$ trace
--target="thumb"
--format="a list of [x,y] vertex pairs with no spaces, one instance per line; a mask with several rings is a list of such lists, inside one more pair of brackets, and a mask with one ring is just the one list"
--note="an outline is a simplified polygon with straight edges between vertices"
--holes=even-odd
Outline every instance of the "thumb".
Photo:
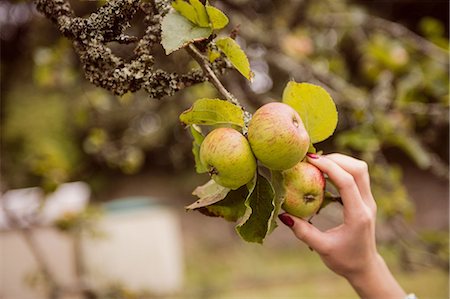
[[278,216],[281,221],[286,225],[291,228],[294,234],[297,238],[301,240],[313,249],[319,253],[324,251],[326,244],[327,240],[325,234],[308,222],[302,219],[298,218],[286,213],[283,213]]

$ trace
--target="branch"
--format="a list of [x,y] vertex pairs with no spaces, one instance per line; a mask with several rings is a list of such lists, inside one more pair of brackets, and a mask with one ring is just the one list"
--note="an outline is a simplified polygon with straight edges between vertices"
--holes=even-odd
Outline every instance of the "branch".
[[323,20],[310,22],[313,24],[321,26],[334,27],[338,26],[343,27],[347,27],[351,26],[357,28],[365,28],[375,30],[380,30],[390,35],[395,38],[402,39],[406,39],[410,41],[412,45],[413,45],[424,54],[446,65],[449,65],[448,51],[436,45],[417,34],[400,24],[381,18],[369,15],[365,15],[364,18],[359,19],[357,22],[352,23],[352,15],[347,13],[332,13],[324,15],[322,19]]
[[[209,78],[199,71],[192,71],[185,74],[179,74],[175,72],[170,73],[163,70],[154,68],[155,59],[152,53],[153,46],[159,43],[161,39],[160,22],[168,10],[167,0],[153,0],[149,3],[142,3],[138,0],[110,0],[87,18],[76,17],[68,1],[64,0],[35,0],[37,9],[55,24],[63,35],[72,41],[76,53],[79,57],[87,79],[95,85],[109,90],[118,95],[122,95],[128,92],[135,92],[143,88],[152,98],[159,98],[173,95],[178,91],[192,85],[206,81]],[[134,50],[135,56],[131,61],[127,62],[112,53],[111,49],[107,46],[107,42],[129,43],[136,42],[136,38],[126,36],[123,31],[129,27],[129,23],[139,8],[146,14],[144,21],[147,26],[144,36],[139,40]]]
[[186,49],[189,54],[196,60],[201,67],[204,72],[209,79],[209,80],[215,87],[225,98],[228,101],[241,108],[243,108],[239,102],[223,85],[220,81],[211,67],[208,61],[193,44],[189,44],[189,45]]
[[30,250],[36,262],[38,269],[42,274],[47,282],[49,283],[50,289],[48,294],[50,299],[56,299],[60,297],[61,292],[61,288],[58,284],[57,281],[51,272],[42,253],[33,236],[32,231],[29,227],[24,227],[20,223],[16,216],[7,209],[5,205],[5,201],[2,199],[0,206],[3,210],[7,219],[7,222],[11,224],[13,229],[17,229]]

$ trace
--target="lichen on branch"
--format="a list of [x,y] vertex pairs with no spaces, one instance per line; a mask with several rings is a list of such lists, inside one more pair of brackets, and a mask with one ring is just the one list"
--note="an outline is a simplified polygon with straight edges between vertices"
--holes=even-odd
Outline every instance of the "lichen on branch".
[[[192,70],[185,74],[181,74],[174,72],[169,72],[154,67],[155,59],[151,51],[154,45],[161,41],[161,30],[160,25],[162,17],[169,11],[169,2],[162,0],[154,0],[147,2],[136,0],[111,0],[90,15],[86,18],[77,17],[67,0],[35,0],[37,9],[55,24],[63,35],[72,41],[75,51],[79,57],[87,79],[95,85],[106,89],[118,95],[122,95],[128,92],[133,92],[143,89],[153,98],[159,98],[172,95],[176,92],[191,85],[210,80],[201,70]],[[125,35],[124,31],[129,27],[129,23],[138,10],[142,10],[145,14],[144,22],[146,26],[145,33],[141,39]],[[113,54],[107,43],[115,41],[121,43],[136,43],[134,50],[134,57],[131,61],[127,61]],[[219,72],[225,68],[225,64],[219,62],[212,66]]]

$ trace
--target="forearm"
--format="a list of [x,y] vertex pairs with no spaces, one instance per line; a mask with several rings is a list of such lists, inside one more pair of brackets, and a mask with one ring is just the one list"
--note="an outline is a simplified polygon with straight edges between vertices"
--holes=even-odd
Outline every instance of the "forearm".
[[382,257],[378,255],[365,273],[347,277],[347,279],[352,286],[361,298],[366,299],[402,299],[406,297],[406,293],[397,282],[388,268]]

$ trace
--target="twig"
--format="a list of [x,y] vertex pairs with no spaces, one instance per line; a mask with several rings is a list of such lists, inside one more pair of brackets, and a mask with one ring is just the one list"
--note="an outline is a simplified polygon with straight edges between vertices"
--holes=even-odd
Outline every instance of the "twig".
[[323,19],[320,21],[315,21],[311,23],[314,25],[333,27],[339,26],[342,27],[349,27],[375,29],[381,30],[395,38],[409,39],[415,47],[429,57],[447,65],[449,64],[448,51],[436,45],[417,34],[400,24],[381,18],[369,15],[367,15],[355,22],[352,23],[352,16],[347,13],[331,13],[323,15]]
[[[79,57],[86,77],[92,84],[106,89],[118,95],[122,95],[128,92],[135,92],[143,88],[152,98],[160,98],[172,95],[184,88],[208,80],[201,72],[191,71],[181,75],[176,72],[169,72],[155,67],[155,58],[152,52],[153,45],[158,44],[161,38],[160,21],[167,11],[167,1],[161,0],[152,0],[153,10],[144,5],[140,5],[140,0],[109,0],[95,12],[84,18],[77,17],[72,9],[68,0],[34,0],[38,11],[43,14],[56,25],[60,32],[72,42],[76,53]],[[147,13],[144,22],[147,26],[145,33],[141,39],[125,35],[125,29],[129,28],[129,23],[140,8]],[[108,42],[113,41],[123,44],[137,43],[134,52],[135,56],[129,62],[114,54],[108,46]]]
[[39,270],[45,278],[48,283],[50,287],[49,294],[49,299],[56,299],[60,297],[61,289],[46,263],[44,256],[38,246],[33,236],[32,231],[29,227],[24,227],[20,224],[18,219],[6,208],[4,200],[2,200],[0,206],[3,209],[7,219],[14,229],[17,229],[18,231],[29,248],[36,262],[37,266]]
[[215,87],[225,98],[228,101],[239,107],[244,110],[242,106],[236,98],[225,88],[216,75],[207,60],[193,44],[189,44],[189,45],[186,49],[190,56],[194,58],[199,64],[206,75],[209,79],[209,80]]

